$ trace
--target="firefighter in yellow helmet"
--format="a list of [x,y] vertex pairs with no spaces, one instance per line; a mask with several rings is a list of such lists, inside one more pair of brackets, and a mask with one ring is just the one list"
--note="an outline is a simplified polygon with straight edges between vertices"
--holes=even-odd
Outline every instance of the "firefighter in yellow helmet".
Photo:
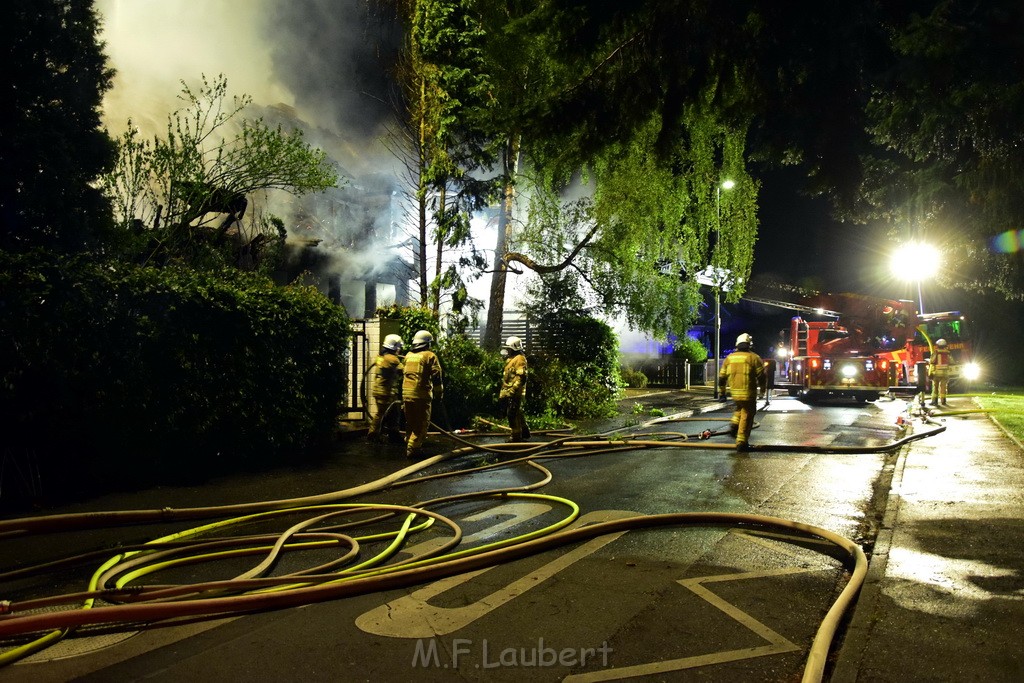
[[514,336],[509,336],[501,350],[501,355],[507,358],[504,368],[502,385],[499,395],[499,400],[507,401],[507,408],[506,413],[511,431],[509,442],[520,442],[529,440],[531,434],[523,412],[528,374],[528,364],[524,353],[521,338]]
[[400,412],[400,383],[403,371],[403,364],[398,355],[404,346],[400,335],[390,334],[384,338],[381,350],[374,362],[374,371],[372,380],[371,395],[375,408],[367,434],[367,440],[396,443],[402,441],[398,431]]
[[410,353],[405,356],[403,388],[402,393],[403,407],[407,428],[406,457],[415,457],[419,455],[426,437],[431,418],[432,400],[443,398],[443,371],[437,356],[430,349],[433,343],[433,337],[429,331],[421,330],[413,336]]
[[929,376],[932,382],[931,406],[936,406],[940,403],[947,406],[947,390],[949,377],[951,373],[951,358],[947,341],[940,338],[935,342],[935,346],[929,358]]
[[745,452],[749,447],[749,437],[753,423],[759,389],[763,392],[766,388],[766,374],[762,359],[751,350],[753,339],[750,334],[744,333],[737,338],[736,350],[725,359],[720,370],[718,381],[720,387],[731,395],[735,408],[731,423],[731,431],[736,435],[736,450]]

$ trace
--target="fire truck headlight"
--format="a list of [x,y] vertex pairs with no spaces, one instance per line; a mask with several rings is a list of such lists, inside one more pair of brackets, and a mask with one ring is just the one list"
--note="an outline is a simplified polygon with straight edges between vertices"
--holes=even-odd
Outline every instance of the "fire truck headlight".
[[853,377],[857,374],[857,370],[856,366],[849,364],[842,366],[841,372],[844,377],[849,378]]
[[977,380],[981,374],[981,367],[976,363],[971,362],[964,365],[961,373],[964,378],[970,381]]

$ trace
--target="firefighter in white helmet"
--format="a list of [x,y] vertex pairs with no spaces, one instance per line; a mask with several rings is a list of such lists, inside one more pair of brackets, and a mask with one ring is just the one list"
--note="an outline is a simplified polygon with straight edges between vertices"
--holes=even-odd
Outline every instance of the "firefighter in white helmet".
[[501,355],[507,358],[504,368],[502,384],[498,400],[507,401],[506,413],[511,431],[509,442],[520,442],[528,440],[531,435],[529,428],[526,422],[523,410],[528,374],[528,364],[524,353],[521,338],[514,336],[509,336],[501,349]]
[[433,343],[433,336],[429,331],[421,330],[414,335],[411,345],[411,351],[405,358],[402,397],[407,430],[406,457],[417,457],[421,452],[431,419],[432,401],[443,397],[443,375],[442,368],[437,356],[430,349]]
[[947,390],[949,377],[951,373],[951,358],[947,341],[941,338],[936,341],[929,359],[929,373],[932,383],[931,405],[936,406],[940,404],[947,405]]
[[744,333],[739,335],[736,342],[736,350],[725,359],[720,370],[718,381],[720,387],[731,395],[735,408],[731,423],[731,432],[735,434],[737,451],[746,451],[749,447],[749,437],[753,424],[759,388],[762,393],[766,388],[766,375],[764,365],[761,358],[751,350],[753,339],[750,334]]
[[367,434],[367,440],[396,443],[401,441],[398,426],[400,414],[400,382],[403,372],[403,365],[399,355],[403,347],[403,341],[399,335],[389,334],[384,338],[380,352],[374,362],[374,370],[372,382],[371,395],[375,408]]

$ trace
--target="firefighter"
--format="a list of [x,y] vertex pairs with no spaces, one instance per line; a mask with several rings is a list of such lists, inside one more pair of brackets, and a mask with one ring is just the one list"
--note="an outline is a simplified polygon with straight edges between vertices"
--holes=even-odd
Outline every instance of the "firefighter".
[[515,336],[509,336],[500,351],[502,356],[507,358],[504,368],[502,385],[499,395],[499,400],[507,401],[507,409],[506,413],[511,431],[509,442],[520,442],[529,440],[531,435],[523,411],[528,373],[528,364],[525,356],[520,338]]
[[947,387],[951,370],[950,361],[950,354],[946,340],[941,338],[936,341],[934,350],[930,356],[928,373],[932,383],[932,393],[931,406],[947,405]]
[[736,436],[736,451],[745,451],[749,449],[748,439],[752,428],[758,392],[766,392],[766,375],[764,365],[761,358],[751,350],[753,339],[750,334],[744,333],[739,335],[736,342],[736,350],[725,359],[720,371],[718,381],[723,393],[727,390],[731,394],[735,407],[730,430]]
[[368,440],[373,441],[396,443],[401,441],[398,428],[400,405],[400,382],[403,372],[403,365],[399,355],[403,347],[403,341],[399,335],[389,334],[384,339],[381,350],[374,362],[375,371],[372,384],[371,395],[375,408],[367,435]]
[[414,335],[411,345],[411,351],[405,358],[402,392],[403,409],[407,427],[406,457],[416,457],[420,455],[430,422],[433,398],[441,399],[443,395],[443,373],[438,357],[430,349],[433,343],[433,337],[429,331],[421,330]]

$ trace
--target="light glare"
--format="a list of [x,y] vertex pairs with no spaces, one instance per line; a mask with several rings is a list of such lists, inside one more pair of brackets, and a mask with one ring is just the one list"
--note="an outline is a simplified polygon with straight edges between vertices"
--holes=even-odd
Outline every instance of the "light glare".
[[919,282],[933,276],[938,272],[941,262],[941,257],[937,248],[928,243],[907,243],[894,252],[890,264],[893,274],[905,280]]

